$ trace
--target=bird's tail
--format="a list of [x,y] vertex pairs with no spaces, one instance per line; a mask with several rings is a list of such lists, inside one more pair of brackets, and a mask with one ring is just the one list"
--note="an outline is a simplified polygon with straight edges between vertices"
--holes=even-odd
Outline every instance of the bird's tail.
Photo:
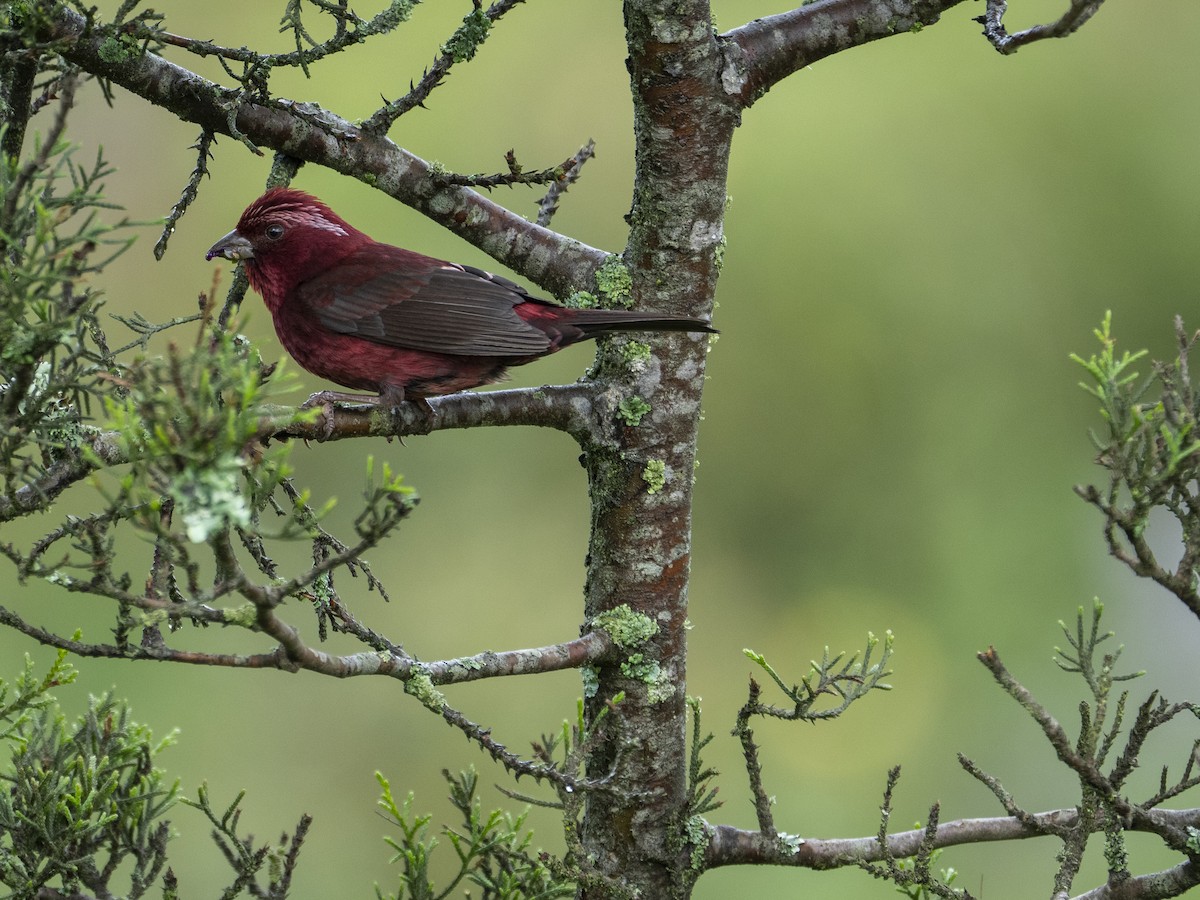
[[719,333],[707,320],[682,315],[631,310],[589,309],[574,309],[569,320],[570,324],[580,329],[584,336],[589,338],[615,332],[658,331],[680,331],[684,332]]

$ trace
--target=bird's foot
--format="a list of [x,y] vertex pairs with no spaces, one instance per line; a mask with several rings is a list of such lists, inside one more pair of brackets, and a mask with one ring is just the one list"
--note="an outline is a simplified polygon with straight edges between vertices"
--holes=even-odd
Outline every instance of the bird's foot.
[[320,441],[328,440],[332,435],[335,424],[335,405],[345,408],[397,410],[407,402],[418,411],[410,433],[425,434],[432,432],[436,419],[436,414],[425,397],[406,398],[402,390],[383,391],[379,396],[356,394],[325,390],[313,394],[301,405],[301,409],[318,408],[322,410]]
[[380,399],[374,395],[357,394],[335,391],[323,390],[313,394],[302,404],[301,408],[325,407],[334,403],[338,403],[349,406],[362,406],[369,407],[377,405]]
[[334,404],[340,404],[344,406],[374,407],[379,399],[371,395],[352,394],[343,392],[325,390],[314,393],[301,405],[301,409],[321,408],[321,421],[323,425],[319,439],[323,441],[328,440],[332,435],[335,424],[334,409]]

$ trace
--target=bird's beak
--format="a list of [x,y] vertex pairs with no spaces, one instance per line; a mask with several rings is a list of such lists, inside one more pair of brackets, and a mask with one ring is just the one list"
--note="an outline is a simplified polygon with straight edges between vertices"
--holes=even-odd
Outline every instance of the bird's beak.
[[207,252],[205,257],[208,262],[217,257],[221,257],[232,260],[250,259],[254,258],[253,248],[250,242],[235,229],[221,238]]

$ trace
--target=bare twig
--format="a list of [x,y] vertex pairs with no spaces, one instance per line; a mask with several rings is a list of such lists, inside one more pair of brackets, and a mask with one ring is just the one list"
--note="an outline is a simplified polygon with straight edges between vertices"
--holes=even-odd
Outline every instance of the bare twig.
[[184,187],[179,200],[165,219],[163,231],[153,250],[156,259],[161,260],[166,250],[168,242],[178,222],[196,198],[201,180],[209,174],[207,164],[211,154],[210,149],[214,140],[213,132],[204,129],[192,149],[197,150],[197,162]]
[[971,759],[960,753],[958,759],[964,770],[981,782],[994,794],[1006,811],[1011,816],[1032,830],[1039,830],[1040,826],[1034,815],[1020,807],[1012,796],[995,777],[982,770]]
[[1104,0],[1070,0],[1070,7],[1057,21],[1048,24],[1035,26],[1013,34],[1007,31],[1002,21],[1007,9],[1007,0],[988,0],[985,14],[975,19],[984,25],[984,34],[999,53],[1006,55],[1014,54],[1023,46],[1044,39],[1066,37],[1075,32],[1098,11]]
[[776,834],[773,816],[771,799],[763,783],[761,766],[758,755],[758,746],[754,739],[754,732],[749,726],[750,719],[761,707],[760,700],[761,688],[752,677],[749,684],[748,699],[739,712],[733,733],[741,741],[755,811],[760,832],[768,838],[774,838]]
[[563,181],[579,163],[580,154],[573,155],[558,166],[534,172],[525,172],[517,160],[514,152],[511,148],[505,155],[508,171],[504,173],[464,175],[453,173],[435,173],[432,178],[434,184],[440,186],[455,185],[490,190],[502,186],[512,187],[516,185],[549,184],[557,184]]
[[140,27],[135,33],[139,39],[156,41],[183,49],[199,57],[215,56],[223,61],[232,61],[265,68],[299,67],[308,75],[308,65],[372,37],[388,33],[407,18],[407,11],[411,4],[408,0],[392,0],[388,7],[367,22],[348,12],[339,16],[335,34],[330,40],[303,48],[298,45],[297,50],[280,54],[261,54],[243,47],[235,48],[171,33],[152,27]]
[[561,197],[579,177],[583,165],[595,155],[595,141],[590,139],[580,149],[569,162],[570,166],[564,165],[562,174],[550,186],[545,196],[539,201],[536,222],[539,226],[548,227],[558,208]]
[[[323,441],[366,436],[398,437],[482,426],[531,425],[562,429],[582,442],[598,442],[615,426],[617,401],[592,383],[583,382],[570,385],[449,395],[429,400],[434,413],[432,420],[410,403],[390,411],[388,416],[373,415],[374,406],[353,407],[337,406],[328,411],[333,422],[293,423],[294,413],[284,408],[263,408],[262,435]],[[69,487],[87,477],[100,465],[113,466],[128,462],[118,433],[96,431],[87,437],[88,454],[66,454],[34,481],[8,494],[0,494],[0,523],[43,509]]]
[[470,59],[492,25],[523,0],[497,0],[484,11],[480,10],[479,0],[474,0],[475,9],[443,47],[442,52],[414,87],[411,83],[409,93],[396,100],[387,102],[363,122],[364,131],[376,135],[384,136],[399,117],[417,107],[422,106],[433,90],[439,86],[455,63]]
[[1117,883],[1104,885],[1077,896],[1073,900],[1163,900],[1179,896],[1200,883],[1200,866],[1188,861],[1163,871],[1129,878]]
[[[887,853],[896,858],[913,857],[928,836],[924,828],[889,834],[886,839],[886,850],[881,846],[878,835],[839,839],[798,838],[790,842],[770,838],[761,832],[720,825],[714,827],[706,858],[706,868],[713,868],[731,865],[782,865],[813,869],[828,869],[860,864],[864,861],[882,861]],[[1075,827],[1079,819],[1078,809],[1063,809],[1032,813],[1033,826],[1012,817],[962,819],[938,824],[930,849],[1040,837]],[[1200,808],[1180,810],[1153,810],[1145,823],[1132,825],[1132,830],[1157,832],[1164,828],[1181,829],[1200,826]],[[1101,815],[1094,824],[1095,831],[1102,831],[1109,823],[1109,817]]]

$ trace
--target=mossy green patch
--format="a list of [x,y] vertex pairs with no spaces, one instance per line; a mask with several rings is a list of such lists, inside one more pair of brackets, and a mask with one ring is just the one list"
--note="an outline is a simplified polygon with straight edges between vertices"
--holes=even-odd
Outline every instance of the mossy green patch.
[[632,290],[632,279],[628,269],[617,255],[610,255],[605,262],[597,271],[595,277],[598,291],[606,301],[606,306],[631,307],[633,303]]
[[651,410],[651,406],[638,396],[633,396],[621,400],[618,406],[618,415],[628,426],[635,427],[639,425],[643,417]]
[[624,649],[634,647],[648,640],[659,632],[659,626],[650,617],[634,611],[626,604],[622,604],[612,609],[603,612],[593,617],[593,626],[607,632],[618,646]]
[[663,460],[657,459],[652,459],[647,462],[643,470],[642,475],[643,480],[647,485],[647,493],[652,495],[661,491],[665,485],[665,464]]

